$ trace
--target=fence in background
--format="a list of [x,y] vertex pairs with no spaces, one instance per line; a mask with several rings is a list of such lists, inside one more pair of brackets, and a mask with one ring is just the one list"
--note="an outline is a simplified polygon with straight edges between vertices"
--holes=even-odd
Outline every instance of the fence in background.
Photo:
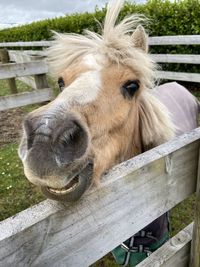
[[[186,45],[200,45],[200,35],[189,35],[187,36],[169,36],[153,37],[149,37],[149,45],[151,46]],[[196,55],[188,54],[152,54],[152,58],[159,63],[174,63],[195,64],[200,64],[200,54]],[[183,81],[196,82],[200,83],[200,74],[187,72],[187,73],[180,72],[162,71],[158,71],[157,74],[158,78],[169,80]],[[28,47],[48,47],[52,45],[53,41],[35,41],[33,42],[26,42],[4,43],[0,43],[0,48],[3,47],[9,48],[10,47],[20,49]],[[45,51],[34,51],[28,50],[23,52],[24,53],[31,56],[36,56],[45,57]],[[13,50],[12,55],[15,53]]]
[[[42,59],[37,56],[34,57],[26,55],[22,51],[19,57],[19,52],[15,53],[9,52],[5,49],[1,49],[0,52],[1,63],[0,66],[0,79],[7,79],[9,84],[12,95],[0,97],[0,111],[5,110],[10,108],[14,108],[30,104],[33,104],[51,100],[53,97],[53,93],[51,88],[49,88],[46,77],[46,74],[48,71],[47,65],[43,56]],[[18,93],[15,79],[18,78],[32,87],[32,88],[36,89],[30,92]]]
[[[0,43],[0,48],[5,48],[0,50],[0,57],[3,64],[0,65],[0,79],[7,79],[12,93],[16,94],[17,90],[15,82],[15,77],[37,90],[32,92],[2,97],[0,99],[0,110],[4,110],[8,108],[12,108],[33,103],[47,101],[52,99],[52,91],[49,87],[47,81],[46,76],[48,69],[45,59],[45,51],[39,50],[40,51],[32,50],[4,50],[10,47],[20,49],[31,48],[36,47],[41,48],[51,46],[53,42],[51,41],[37,41],[33,42]],[[200,45],[200,35],[193,35],[189,36],[173,36],[149,37],[149,42],[150,46],[165,45]],[[162,63],[175,63],[196,64],[200,64],[200,55],[162,54],[151,54],[152,58],[157,62]],[[200,73],[161,71],[157,71],[157,77],[164,80],[187,81],[200,83]],[[8,63],[10,62],[16,62],[14,63]]]

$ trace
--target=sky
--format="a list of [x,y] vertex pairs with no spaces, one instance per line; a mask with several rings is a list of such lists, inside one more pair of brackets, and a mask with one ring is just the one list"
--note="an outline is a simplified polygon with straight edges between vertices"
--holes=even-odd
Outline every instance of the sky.
[[[23,24],[38,20],[49,18],[57,17],[72,13],[89,11],[90,12],[94,11],[96,5],[101,9],[107,2],[107,0],[0,0],[0,28],[11,26],[14,26],[18,24]],[[144,2],[144,0],[135,0],[135,2]]]

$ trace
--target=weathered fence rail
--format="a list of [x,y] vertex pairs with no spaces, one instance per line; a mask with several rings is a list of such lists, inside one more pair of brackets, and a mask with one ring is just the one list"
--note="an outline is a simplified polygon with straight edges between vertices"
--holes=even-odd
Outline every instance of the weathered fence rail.
[[[183,36],[167,36],[153,37],[149,37],[149,42],[150,46],[173,45],[200,45],[200,35],[191,35]],[[175,63],[196,64],[200,64],[200,55],[180,55],[174,54],[176,55],[164,54],[151,54],[152,58],[156,61],[160,63]],[[176,80],[182,81],[195,82],[200,83],[200,73],[181,72],[161,71],[157,71],[157,77],[161,79],[170,80]],[[0,43],[0,47],[13,47],[17,48],[36,47],[48,47],[52,45],[53,41],[36,41],[32,42],[20,42]],[[38,51],[38,52],[29,50],[23,52],[26,57],[29,55],[31,57],[35,56],[45,57],[45,51]],[[34,83],[31,79],[27,78],[23,80],[35,87]],[[16,57],[16,52],[10,51],[11,58]],[[19,58],[19,51],[18,53],[18,60]]]
[[[13,262],[18,266],[63,266],[80,267],[89,266],[132,235],[161,215],[192,194],[196,189],[198,163],[200,143],[200,127],[169,142],[151,150],[117,166],[105,176],[99,189],[90,190],[79,202],[70,205],[59,204],[52,201],[45,201],[14,216],[0,223],[0,265],[5,266],[13,266]],[[176,266],[188,267],[190,242],[192,238],[192,224],[181,233],[166,244],[159,254],[160,266]],[[140,266],[151,266],[153,254]],[[178,258],[179,265],[169,265],[176,261],[177,255],[183,255]],[[167,250],[172,252],[166,254]]]
[[145,260],[136,266],[139,267],[147,267],[156,266],[175,267],[180,267],[189,266],[189,261],[190,261],[189,257],[190,253],[191,241],[193,229],[193,223],[192,223],[186,227],[175,236],[173,237],[161,247],[156,251],[146,260]]
[[150,37],[149,40],[149,45],[199,45],[200,43],[200,35],[180,35],[176,36],[168,36]]
[[50,88],[45,88],[47,89],[36,90],[32,92],[26,92],[18,94],[16,94],[8,96],[4,96],[0,97],[0,111],[6,110],[8,109],[15,108],[31,104],[34,104],[48,101],[53,98],[52,93],[52,92]]
[[10,61],[18,63],[36,62],[36,60],[39,65],[42,59],[42,64],[45,64],[46,69],[44,71],[42,75],[41,73],[38,80],[38,75],[36,76],[30,76],[18,77],[19,80],[30,86],[35,89],[38,89],[46,87],[47,89],[48,85],[46,75],[47,71],[48,73],[47,64],[46,64],[45,63],[45,53],[42,51],[27,50],[27,51],[13,50],[11,50],[9,51],[9,55]]
[[11,47],[21,47],[19,48],[28,47],[46,47],[51,46],[52,42],[53,41],[33,41],[31,42],[10,42],[0,43],[0,47],[4,48]]
[[33,75],[46,73],[48,70],[46,65],[44,61],[32,61],[34,62],[20,63],[14,63],[4,64],[0,66],[0,77],[1,79],[5,79],[23,76]]
[[[200,35],[179,35],[177,36],[165,36],[153,37],[149,37],[149,44],[152,45],[199,45],[200,43]],[[53,41],[33,41],[31,42],[10,42],[0,43],[0,47],[46,47],[51,46]]]
[[[10,108],[14,108],[30,104],[40,103],[42,102],[51,100],[53,97],[53,92],[51,88],[49,88],[46,77],[47,71],[48,73],[48,68],[43,56],[33,56],[17,51],[8,51],[4,49],[0,51],[0,57],[1,59],[6,57],[7,60],[2,60],[2,64],[0,66],[0,79],[6,79],[8,80],[12,95],[4,96],[0,97],[0,111],[2,111]],[[17,93],[15,79],[18,78],[36,90],[32,92]],[[18,62],[16,63],[10,63],[12,62]],[[14,90],[12,89],[14,85]]]

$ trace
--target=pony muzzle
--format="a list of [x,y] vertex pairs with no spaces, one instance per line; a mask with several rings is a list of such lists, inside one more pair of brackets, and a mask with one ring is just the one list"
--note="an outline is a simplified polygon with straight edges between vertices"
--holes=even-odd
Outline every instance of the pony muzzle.
[[24,135],[19,150],[19,154],[23,162],[25,169],[25,174],[30,181],[35,184],[41,186],[43,193],[49,198],[62,201],[75,201],[81,196],[88,186],[92,173],[92,164],[88,162],[88,157],[89,135],[85,125],[82,124],[75,116],[68,117],[61,119],[56,118],[56,120],[48,118],[48,124],[46,117],[27,117],[24,123]]

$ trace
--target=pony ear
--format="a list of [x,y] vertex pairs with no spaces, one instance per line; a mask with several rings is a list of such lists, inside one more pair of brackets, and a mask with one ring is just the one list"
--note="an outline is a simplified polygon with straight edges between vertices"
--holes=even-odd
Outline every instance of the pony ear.
[[138,25],[136,29],[133,33],[132,36],[134,47],[139,48],[146,52],[147,54],[148,50],[148,37],[143,26],[139,25]]

